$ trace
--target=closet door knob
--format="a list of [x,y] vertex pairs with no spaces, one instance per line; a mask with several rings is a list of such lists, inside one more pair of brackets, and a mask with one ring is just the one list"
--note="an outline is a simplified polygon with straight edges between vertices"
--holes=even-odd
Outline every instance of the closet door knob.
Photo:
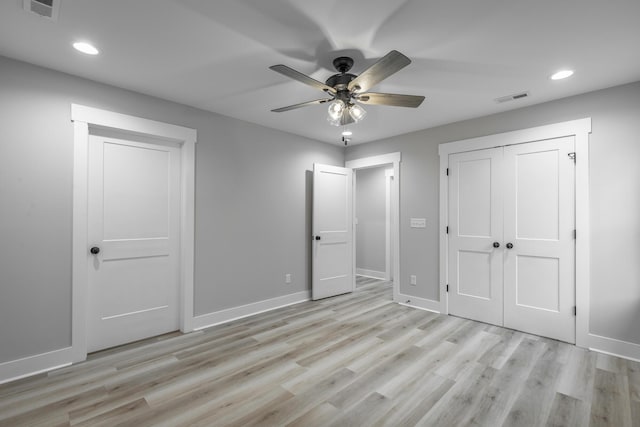
[[493,242],[493,246],[494,248],[498,248],[500,247],[500,243],[498,242]]
[[100,252],[100,248],[96,246],[95,246],[91,248],[90,251],[91,254],[96,255]]
[[506,246],[508,249],[512,249],[513,248],[513,244],[511,243],[507,243]]

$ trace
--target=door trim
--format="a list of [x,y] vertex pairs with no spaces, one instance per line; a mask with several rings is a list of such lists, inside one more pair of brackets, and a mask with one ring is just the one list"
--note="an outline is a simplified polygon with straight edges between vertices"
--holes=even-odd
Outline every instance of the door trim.
[[195,147],[197,136],[197,130],[76,104],[71,104],[71,111],[74,133],[73,198],[72,249],[72,362],[84,361],[87,355],[86,326],[88,274],[87,259],[88,237],[88,152],[89,136],[94,129],[108,129],[135,135],[140,135],[170,141],[180,145],[181,157],[180,246],[180,284],[180,330],[184,333],[193,331],[194,309],[193,301],[194,295],[195,193]]
[[392,229],[393,223],[391,220],[393,212],[392,211],[392,196],[393,194],[392,187],[394,180],[394,171],[391,169],[386,169],[385,172],[385,280],[389,282],[392,278],[392,264],[393,258],[392,254],[393,250],[392,245],[392,235],[393,231]]
[[[392,165],[393,169],[393,178],[391,181],[392,188],[391,207],[392,214],[395,221],[391,227],[391,232],[393,236],[392,262],[393,264],[393,301],[400,302],[399,282],[400,272],[399,252],[400,244],[399,220],[400,216],[399,210],[400,176],[399,164],[401,160],[401,153],[399,152],[385,154],[351,160],[345,162],[345,167],[355,170],[363,169],[387,165]],[[352,253],[353,261],[353,265],[356,266],[356,246],[354,237],[354,243]],[[353,281],[353,290],[355,291],[356,284],[355,277],[355,270],[354,268]],[[355,209],[352,209],[353,215],[353,221],[355,226]],[[354,195],[356,182],[354,178]],[[355,205],[355,196],[353,202]]]
[[440,312],[448,315],[448,301],[446,289],[448,281],[447,269],[448,261],[448,241],[446,232],[448,213],[448,186],[447,171],[449,154],[530,142],[574,135],[576,156],[575,179],[575,224],[577,232],[575,261],[576,265],[575,281],[577,314],[576,319],[576,346],[588,348],[590,343],[589,330],[590,306],[589,302],[590,292],[590,243],[589,178],[589,135],[591,131],[591,117],[492,135],[452,142],[439,145],[440,167]]

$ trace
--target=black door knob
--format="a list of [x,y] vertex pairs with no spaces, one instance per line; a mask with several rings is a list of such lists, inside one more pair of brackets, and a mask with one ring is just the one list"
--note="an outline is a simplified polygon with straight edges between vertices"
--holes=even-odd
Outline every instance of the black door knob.
[[315,236],[315,240],[321,240],[321,237],[319,236]]
[[513,248],[513,244],[511,243],[507,243],[506,246],[508,249],[512,249]]
[[498,242],[494,242],[493,245],[494,248],[498,248],[500,247],[500,243]]
[[93,247],[91,247],[90,252],[91,254],[96,255],[100,252],[100,248],[95,246]]

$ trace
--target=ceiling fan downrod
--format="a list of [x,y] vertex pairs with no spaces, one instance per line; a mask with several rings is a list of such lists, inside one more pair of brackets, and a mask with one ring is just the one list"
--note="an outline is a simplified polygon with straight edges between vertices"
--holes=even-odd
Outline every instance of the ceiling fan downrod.
[[338,57],[333,60],[333,64],[335,69],[342,74],[344,74],[349,71],[352,67],[354,63],[354,61],[351,57]]

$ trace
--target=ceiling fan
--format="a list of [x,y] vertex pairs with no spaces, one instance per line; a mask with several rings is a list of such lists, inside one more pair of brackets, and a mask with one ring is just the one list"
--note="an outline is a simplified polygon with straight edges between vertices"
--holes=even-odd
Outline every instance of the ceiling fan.
[[410,59],[398,51],[393,50],[374,64],[357,76],[348,72],[352,67],[354,62],[352,58],[343,56],[334,59],[333,64],[338,73],[331,76],[323,83],[285,65],[280,64],[269,67],[269,68],[290,78],[326,92],[330,97],[305,102],[271,110],[275,112],[282,112],[313,105],[330,103],[327,118],[330,124],[337,126],[345,125],[362,120],[367,113],[359,104],[396,106],[416,108],[423,102],[425,96],[367,92],[371,88],[383,80],[411,63]]

